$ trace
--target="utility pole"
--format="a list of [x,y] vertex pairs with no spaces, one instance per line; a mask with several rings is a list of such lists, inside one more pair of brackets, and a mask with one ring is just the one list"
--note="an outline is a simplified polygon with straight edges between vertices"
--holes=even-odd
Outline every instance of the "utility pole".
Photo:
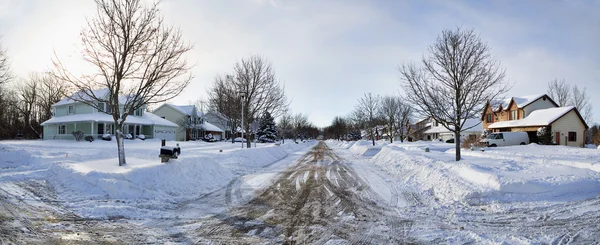
[[241,140],[242,150],[244,147],[244,143],[245,145],[244,138],[244,104],[245,94],[247,94],[243,91],[240,91],[241,97],[241,131]]

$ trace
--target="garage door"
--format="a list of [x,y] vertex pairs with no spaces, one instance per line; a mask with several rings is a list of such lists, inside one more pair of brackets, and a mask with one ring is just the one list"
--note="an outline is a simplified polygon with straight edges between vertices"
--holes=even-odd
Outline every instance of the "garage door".
[[175,139],[175,128],[159,127],[155,127],[154,133],[154,137],[157,139],[164,139],[170,141],[174,141]]
[[221,140],[221,134],[219,134],[215,133],[214,135],[213,133],[213,137],[217,140]]

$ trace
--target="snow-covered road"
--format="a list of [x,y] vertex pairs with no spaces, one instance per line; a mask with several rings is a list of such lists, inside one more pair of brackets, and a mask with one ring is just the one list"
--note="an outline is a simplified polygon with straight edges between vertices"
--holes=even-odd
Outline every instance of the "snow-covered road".
[[[374,147],[368,142],[329,142],[261,146],[257,148],[241,150],[238,145],[224,144],[185,143],[183,157],[168,164],[155,164],[155,142],[133,142],[129,151],[132,160],[125,169],[112,166],[112,156],[104,151],[114,146],[100,143],[87,147],[70,147],[73,143],[58,143],[51,145],[44,142],[0,144],[0,156],[4,167],[0,171],[0,243],[70,243],[101,242],[116,243],[237,244],[283,243],[294,244],[392,244],[413,243],[436,244],[544,244],[596,244],[600,242],[600,198],[594,188],[598,183],[598,173],[594,170],[597,153],[578,149],[564,149],[577,153],[580,169],[569,165],[567,160],[543,160],[513,153],[545,147],[530,146],[467,153],[468,159],[459,163],[444,160],[451,157],[445,145],[428,143],[402,144],[379,143]],[[432,150],[426,155],[422,149],[423,144]],[[508,188],[517,184],[523,186],[522,190]]]

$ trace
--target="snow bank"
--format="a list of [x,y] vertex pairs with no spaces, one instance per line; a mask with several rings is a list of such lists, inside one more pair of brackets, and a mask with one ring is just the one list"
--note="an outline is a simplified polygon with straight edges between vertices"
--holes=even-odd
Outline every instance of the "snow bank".
[[[149,140],[145,141],[125,141],[127,161],[126,166],[118,166],[116,146],[115,142],[107,142],[41,141],[3,142],[0,146],[0,167],[4,169],[0,174],[5,181],[21,181],[33,178],[42,178],[52,184],[61,201],[75,212],[86,217],[99,217],[104,218],[113,216],[134,217],[162,217],[164,211],[174,208],[177,203],[195,198],[223,187],[240,175],[252,172],[281,160],[294,153],[312,146],[314,142],[295,144],[258,144],[257,148],[241,149],[240,144],[233,144],[226,142],[211,143],[201,142],[179,142],[182,152],[178,159],[173,159],[166,163],[161,163],[158,157],[160,145],[160,141]],[[18,168],[6,169],[14,166],[27,166]],[[167,142],[168,146],[176,142]]]
[[[429,193],[442,203],[492,201],[503,202],[553,200],[580,200],[600,195],[600,152],[590,149],[559,146],[542,146],[536,145],[490,148],[484,152],[478,151],[462,150],[463,161],[454,162],[454,145],[437,142],[415,142],[395,143],[384,146],[371,147],[365,142],[359,142],[349,149],[351,153],[363,155],[371,150],[378,151],[369,161],[395,176],[402,181],[423,193]],[[429,148],[431,152],[425,152],[424,148]]]
[[69,162],[59,162],[52,164],[50,170],[53,181],[59,184],[62,193],[67,200],[77,200],[83,198],[120,199],[130,199],[134,198],[162,200],[176,200],[183,197],[198,195],[224,185],[234,178],[234,174],[228,169],[209,158],[182,158],[177,161],[173,160],[163,165],[158,159],[153,161],[129,157],[127,167],[118,167],[118,159],[113,158],[102,160],[95,160],[77,163]]
[[8,149],[4,148],[0,149],[0,169],[9,168],[15,168],[17,167],[29,165],[29,161],[31,157],[30,153],[24,150]]

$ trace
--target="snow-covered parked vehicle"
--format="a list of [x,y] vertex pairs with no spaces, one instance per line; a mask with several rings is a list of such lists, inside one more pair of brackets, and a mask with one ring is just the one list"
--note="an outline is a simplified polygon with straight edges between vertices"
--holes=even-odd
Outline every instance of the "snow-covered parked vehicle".
[[489,134],[486,138],[481,140],[480,142],[485,144],[490,147],[504,146],[519,145],[524,145],[529,144],[529,135],[525,132],[498,132]]

